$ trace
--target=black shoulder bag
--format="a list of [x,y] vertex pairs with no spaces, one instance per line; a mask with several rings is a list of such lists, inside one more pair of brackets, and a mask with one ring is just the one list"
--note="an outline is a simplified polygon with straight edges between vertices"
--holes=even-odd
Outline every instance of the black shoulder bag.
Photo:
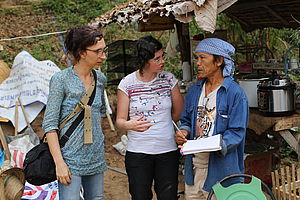
[[[25,178],[28,183],[35,185],[42,185],[56,180],[56,176],[55,165],[54,161],[49,149],[48,143],[44,142],[45,134],[39,144],[33,148],[26,154],[23,166],[24,166]],[[60,139],[59,142],[61,149],[65,145],[71,135],[78,125],[82,120],[84,116],[83,110],[81,110],[80,113],[66,132]],[[94,99],[96,92],[96,86],[97,78],[96,71],[92,70],[94,77],[95,82],[95,86],[92,93],[89,98],[87,105],[91,105]]]

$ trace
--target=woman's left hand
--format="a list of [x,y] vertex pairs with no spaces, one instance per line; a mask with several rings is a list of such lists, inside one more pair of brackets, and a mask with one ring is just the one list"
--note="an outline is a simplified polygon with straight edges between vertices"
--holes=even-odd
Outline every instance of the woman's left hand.
[[56,170],[57,180],[63,184],[67,185],[71,183],[71,176],[69,168],[65,162],[63,161],[56,163]]
[[141,119],[145,116],[143,115],[140,116],[134,119],[132,119],[126,122],[126,128],[127,130],[131,130],[139,132],[143,132],[147,130],[152,126],[154,125],[149,123],[151,123],[151,121],[141,121]]

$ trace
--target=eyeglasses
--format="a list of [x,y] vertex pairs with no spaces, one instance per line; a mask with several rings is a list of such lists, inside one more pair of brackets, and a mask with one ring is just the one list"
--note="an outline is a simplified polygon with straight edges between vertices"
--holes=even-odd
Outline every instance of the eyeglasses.
[[102,56],[105,52],[106,55],[108,52],[108,47],[103,48],[105,49],[98,49],[94,50],[90,49],[86,49],[86,50],[91,51],[97,54],[98,55]]
[[167,58],[167,54],[164,52],[162,56],[156,58],[150,59],[152,60],[157,64],[159,64],[163,61],[161,60],[166,60]]

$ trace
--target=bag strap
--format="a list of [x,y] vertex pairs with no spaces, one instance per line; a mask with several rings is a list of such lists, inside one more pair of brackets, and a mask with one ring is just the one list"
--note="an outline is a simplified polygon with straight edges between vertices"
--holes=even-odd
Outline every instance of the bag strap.
[[[61,147],[63,147],[68,140],[71,135],[78,125],[82,120],[84,116],[84,113],[81,107],[80,108],[80,109],[77,113],[80,111],[81,111],[79,115],[77,117],[73,122],[72,124],[68,129],[64,135],[60,138],[59,142]],[[91,95],[88,95],[88,90],[87,92],[83,97],[81,101],[81,103],[88,101],[87,105],[91,105],[95,97],[96,92],[96,88],[97,76],[95,71],[93,70],[92,70],[94,78],[94,86]],[[68,118],[70,118],[71,115],[73,115],[72,118],[74,116],[73,114],[78,106],[76,106],[73,112]],[[89,90],[91,87],[88,89]]]
[[83,109],[83,105],[86,105],[88,102],[91,96],[93,91],[94,91],[94,88],[96,84],[96,74],[95,76],[96,72],[94,75],[94,71],[93,69],[93,73],[95,81],[92,84],[88,89],[86,93],[82,98],[80,102],[76,104],[76,106],[72,113],[68,116],[68,118],[61,123],[59,127],[59,131],[60,130],[65,126],[67,122],[71,119],[79,112]]

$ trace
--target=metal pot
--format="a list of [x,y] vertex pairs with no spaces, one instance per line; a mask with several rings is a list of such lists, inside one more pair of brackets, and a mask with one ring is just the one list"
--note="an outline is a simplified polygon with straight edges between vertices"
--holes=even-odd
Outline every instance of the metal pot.
[[258,85],[257,93],[258,103],[258,110],[264,114],[276,115],[277,116],[289,115],[294,113],[296,109],[295,102],[295,90],[296,86],[290,79],[286,78],[273,78],[275,79],[271,79],[260,81]]

